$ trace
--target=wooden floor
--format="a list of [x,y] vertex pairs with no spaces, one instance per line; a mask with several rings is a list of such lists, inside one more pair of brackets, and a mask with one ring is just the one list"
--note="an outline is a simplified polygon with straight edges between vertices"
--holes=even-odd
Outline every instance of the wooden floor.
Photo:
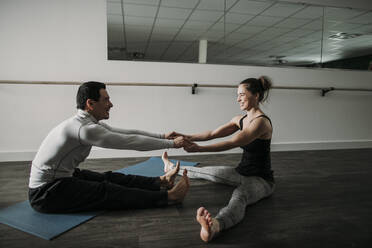
[[[138,210],[107,212],[73,229],[51,241],[47,241],[4,225],[0,223],[0,247],[64,247],[180,247],[277,247],[306,247],[313,248],[372,247],[372,149],[352,150],[277,152],[272,153],[272,159],[277,185],[276,191],[272,197],[247,207],[245,219],[235,227],[226,231],[212,243],[204,244],[199,238],[200,227],[195,220],[196,209],[203,205],[214,214],[227,203],[234,188],[199,180],[191,180],[191,187],[183,205],[157,209]],[[27,199],[27,188],[29,169],[29,162],[9,162],[0,164],[0,209]],[[87,161],[80,167],[101,171],[119,169],[145,160],[148,158],[127,158],[123,159],[104,159]],[[240,158],[240,154],[212,155],[173,157],[178,159],[201,162],[201,166],[216,165],[236,165]]]

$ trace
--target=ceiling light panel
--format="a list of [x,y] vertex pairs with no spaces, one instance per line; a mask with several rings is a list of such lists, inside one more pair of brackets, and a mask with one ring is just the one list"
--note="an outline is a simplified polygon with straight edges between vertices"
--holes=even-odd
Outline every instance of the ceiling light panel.
[[[205,10],[209,10],[224,11],[225,6],[224,1],[226,0],[201,0],[199,6],[198,4],[197,9]],[[228,9],[232,6],[237,2],[240,0],[227,0],[226,3],[226,9]]]
[[167,39],[170,40],[178,33],[179,29],[175,28],[169,28],[165,29],[161,27],[157,26],[155,26],[152,32],[153,37],[154,36],[156,35],[165,37],[163,39],[163,40]]
[[122,10],[120,1],[119,3],[115,2],[107,2],[107,14],[112,15],[122,15]]
[[180,37],[184,36],[184,39],[187,40],[196,40],[194,39],[204,34],[204,31],[200,30],[191,29],[183,28],[179,34],[178,33],[177,39],[183,39]]
[[155,27],[159,28],[157,29],[174,28],[179,28],[183,25],[185,21],[180,19],[175,19],[161,18],[157,18],[155,23]]
[[[121,47],[123,40],[123,36],[122,32],[117,32],[120,30],[115,30],[115,28],[111,27],[108,30],[108,36],[109,46],[116,46],[120,45]],[[120,29],[122,28],[120,27],[119,27]]]
[[325,19],[327,20],[344,21],[360,15],[363,13],[364,13],[364,11],[352,9],[335,8],[331,7],[326,7],[325,10]]
[[161,2],[161,6],[172,7],[182,8],[186,8],[193,9],[197,4],[199,0],[166,0],[162,0]]
[[296,37],[300,38],[305,37],[314,33],[314,30],[311,30],[299,28],[300,29],[296,29],[291,31],[287,33],[286,34],[286,35],[294,37]]
[[239,24],[227,23],[224,25],[225,24],[220,22],[215,24],[209,29],[212,31],[218,31],[222,32],[226,31],[227,34],[238,29],[241,25]]
[[294,15],[291,17],[298,18],[314,19],[321,18],[323,15],[323,7],[311,6],[306,6],[306,8],[305,8]]
[[190,9],[178,8],[160,7],[160,9],[158,15],[159,18],[163,18],[178,19],[186,20],[187,18],[190,14],[192,10]]
[[233,13],[229,12],[225,15],[225,19],[220,20],[220,22],[223,21],[221,22],[225,21],[227,23],[239,24],[243,24],[250,20],[251,19],[255,17],[255,15],[243,14]]
[[200,36],[200,39],[205,39],[209,41],[209,42],[212,41],[217,41],[223,38],[224,37],[224,33],[223,32],[213,31],[210,31],[206,32]]
[[306,19],[292,18],[288,18],[279,23],[274,26],[278,27],[291,28],[296,28],[304,26],[312,22],[312,20]]
[[255,15],[259,14],[267,8],[271,6],[273,4],[270,2],[264,2],[254,1],[244,0],[240,0],[238,3],[233,6],[230,10],[230,12],[248,14],[253,14]]
[[[160,0],[123,0],[124,3],[126,3],[142,5],[158,6]],[[122,0],[117,0],[115,1],[119,2]],[[111,1],[113,0],[109,0]]]
[[136,33],[131,33],[126,37],[127,41],[128,42],[132,42],[132,43],[136,42],[140,42],[147,41],[148,38],[150,34],[150,32],[138,32]]
[[261,13],[262,15],[278,17],[285,17],[289,16],[293,14],[301,9],[305,8],[305,6],[297,4],[290,4],[282,3],[278,3],[263,11],[265,12]]
[[257,26],[249,24],[250,25],[245,25],[241,27],[237,30],[235,31],[240,33],[255,34],[261,32],[266,29],[267,29],[267,27],[259,26]]
[[129,33],[133,34],[140,33],[150,32],[152,28],[152,26],[150,25],[144,26],[146,25],[125,25],[126,32]]
[[178,58],[176,57],[180,56],[183,51],[191,45],[191,42],[174,42],[168,49],[164,56],[167,57]]
[[325,31],[329,33],[334,32],[338,33],[339,32],[351,32],[349,33],[355,32],[355,30],[361,26],[360,24],[356,24],[343,22],[339,22],[335,23],[333,21],[333,25],[327,27],[327,28]]
[[154,18],[156,14],[158,8],[155,6],[144,5],[130,4],[124,4],[124,14],[127,16],[132,16],[149,17]]
[[185,23],[184,28],[191,29],[199,30],[203,30],[205,31],[209,29],[213,24],[214,26],[214,22],[209,22],[203,21],[205,22],[197,21],[192,21],[190,20]]
[[195,10],[190,17],[189,20],[196,21],[201,21],[216,22],[220,19],[222,18],[224,13],[219,11],[213,11],[199,10]]
[[267,27],[272,26],[284,20],[284,18],[280,17],[276,17],[264,16],[260,15],[251,20],[248,24],[249,25],[263,26]]
[[123,19],[122,15],[108,15],[108,25],[115,25],[119,24],[122,25],[123,23]]
[[294,29],[287,28],[283,28],[271,27],[273,28],[269,28],[264,31],[264,33],[276,36],[280,36],[291,31],[292,30]]
[[315,20],[314,20],[302,26],[301,28],[313,30],[315,31],[316,30],[322,30],[323,28],[323,24],[322,19],[317,19]]
[[163,54],[165,50],[169,45],[169,42],[150,42],[147,52],[145,56],[149,55],[154,57],[155,56],[159,56]]
[[146,43],[144,42],[129,42],[127,48],[127,52],[139,52],[143,53],[145,51]]
[[372,11],[365,13],[361,15],[357,16],[353,18],[348,19],[348,21],[352,23],[367,24],[372,24]]
[[129,16],[128,16],[125,16],[125,25],[134,25],[139,26],[137,25],[144,26],[152,26],[154,21],[154,18],[148,17]]

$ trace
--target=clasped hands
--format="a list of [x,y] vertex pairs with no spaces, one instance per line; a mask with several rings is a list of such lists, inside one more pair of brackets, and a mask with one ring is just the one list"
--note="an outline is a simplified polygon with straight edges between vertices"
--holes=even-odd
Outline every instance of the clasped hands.
[[197,144],[191,141],[191,137],[190,136],[175,132],[176,131],[174,131],[167,134],[165,134],[165,138],[168,139],[170,139],[174,141],[174,147],[177,148],[181,148],[183,147],[185,151],[190,152],[196,152],[200,151],[200,146]]

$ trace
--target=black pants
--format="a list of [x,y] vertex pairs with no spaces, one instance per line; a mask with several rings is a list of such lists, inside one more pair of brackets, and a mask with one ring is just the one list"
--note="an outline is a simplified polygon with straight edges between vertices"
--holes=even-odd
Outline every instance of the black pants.
[[168,195],[166,190],[160,190],[160,179],[157,177],[148,177],[132,175],[127,175],[120,173],[111,172],[99,173],[87,170],[82,170],[76,169],[72,177],[59,178],[38,188],[29,189],[29,200],[32,207],[37,211],[45,213],[66,213],[87,211],[100,210],[114,210],[134,208],[144,208],[164,206],[167,205]]

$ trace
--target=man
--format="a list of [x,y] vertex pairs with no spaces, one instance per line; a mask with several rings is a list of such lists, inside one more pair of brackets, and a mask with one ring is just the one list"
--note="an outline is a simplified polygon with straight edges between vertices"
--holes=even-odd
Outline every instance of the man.
[[174,181],[180,165],[160,177],[145,177],[111,172],[99,173],[91,171],[78,169],[79,164],[84,161],[89,154],[92,146],[117,149],[127,149],[144,151],[168,148],[181,148],[184,142],[183,136],[169,141],[170,134],[157,134],[136,130],[127,130],[115,128],[99,121],[109,118],[109,112],[113,105],[106,90],[105,84],[98,82],[86,82],[80,86],[76,98],[78,111],[76,115],[66,120],[53,129],[43,141],[32,163],[29,184],[29,200],[32,207],[39,212],[52,213],[61,213],[85,211],[136,208],[144,208],[162,206],[175,202],[181,202],[187,193],[189,186],[189,182],[186,171],[179,182],[173,187]]

